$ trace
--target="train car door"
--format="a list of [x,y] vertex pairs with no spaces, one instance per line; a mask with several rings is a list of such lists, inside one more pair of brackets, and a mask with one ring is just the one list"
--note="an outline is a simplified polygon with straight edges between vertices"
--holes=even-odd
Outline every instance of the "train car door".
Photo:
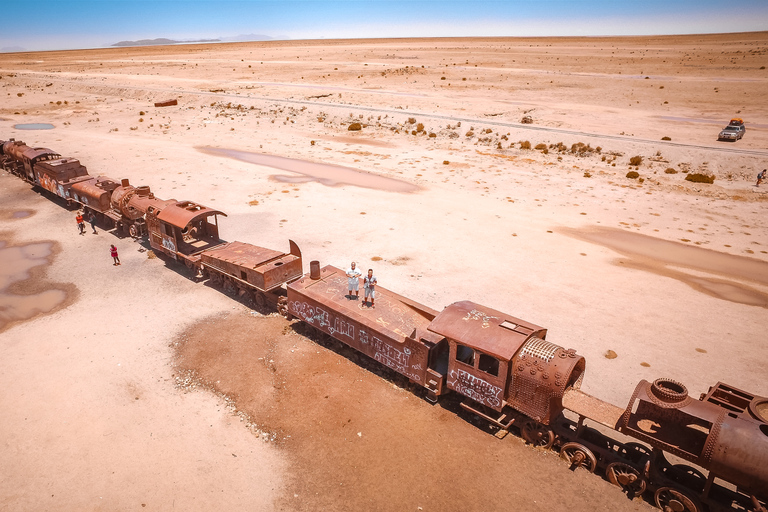
[[460,343],[453,339],[449,339],[450,350],[448,364],[448,374],[447,387],[481,404],[501,412],[504,405],[504,393],[509,373],[509,361],[499,359],[470,346]]

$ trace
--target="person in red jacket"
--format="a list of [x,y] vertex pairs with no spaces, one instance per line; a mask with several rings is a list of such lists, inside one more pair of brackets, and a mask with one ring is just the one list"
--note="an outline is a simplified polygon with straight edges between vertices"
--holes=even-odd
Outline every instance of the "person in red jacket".
[[121,265],[118,255],[118,251],[116,247],[112,245],[111,244],[110,253],[114,261],[113,265]]
[[76,217],[76,222],[77,222],[80,234],[84,234],[85,230],[85,225],[83,216],[81,212],[78,212],[77,216]]

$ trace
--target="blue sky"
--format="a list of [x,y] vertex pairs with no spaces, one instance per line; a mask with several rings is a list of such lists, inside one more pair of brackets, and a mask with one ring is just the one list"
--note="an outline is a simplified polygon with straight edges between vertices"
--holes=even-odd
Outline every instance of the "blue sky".
[[597,0],[456,1],[434,0],[397,1],[393,0],[354,1],[288,0],[278,1],[234,0],[0,0],[0,10],[4,19],[0,33],[0,48],[19,47],[29,50],[44,50],[100,47],[123,40],[153,39],[160,37],[179,39],[230,37],[242,34],[257,34],[294,39],[386,37],[512,36],[607,35],[632,35],[731,32],[768,30],[768,0],[629,0],[619,1]]

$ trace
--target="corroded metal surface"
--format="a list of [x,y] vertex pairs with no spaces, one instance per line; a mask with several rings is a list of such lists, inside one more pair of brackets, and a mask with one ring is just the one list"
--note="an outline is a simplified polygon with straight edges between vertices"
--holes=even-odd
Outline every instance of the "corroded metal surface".
[[107,212],[110,208],[110,202],[112,191],[119,186],[117,182],[111,179],[102,177],[93,178],[81,181],[72,185],[70,192],[72,198],[86,206],[102,213]]
[[223,212],[206,207],[190,201],[182,201],[172,205],[166,206],[158,215],[158,220],[176,227],[183,229],[193,223],[211,216],[218,215],[227,216]]
[[533,335],[543,339],[546,335],[546,329],[487,307],[468,301],[461,301],[450,305],[441,312],[430,325],[430,330],[443,336],[457,340],[466,340],[473,347],[499,359],[509,361],[529,337]]
[[617,428],[619,421],[624,413],[624,409],[596,398],[578,389],[569,389],[564,392],[562,403],[565,409],[572,411],[580,415],[598,422],[603,425],[613,429]]
[[417,384],[427,387],[427,371],[430,361],[430,352],[443,338],[427,330],[427,326],[437,312],[377,285],[376,307],[372,308],[364,306],[361,300],[351,300],[346,296],[348,283],[345,272],[330,265],[320,269],[320,278],[315,280],[308,275],[288,286],[288,311],[292,315],[404,375]]
[[303,273],[301,254],[295,243],[290,241],[291,253],[285,253],[236,241],[205,251],[201,255],[201,261],[203,268],[233,277],[236,281],[249,287],[253,287],[260,291],[268,291],[301,277]]

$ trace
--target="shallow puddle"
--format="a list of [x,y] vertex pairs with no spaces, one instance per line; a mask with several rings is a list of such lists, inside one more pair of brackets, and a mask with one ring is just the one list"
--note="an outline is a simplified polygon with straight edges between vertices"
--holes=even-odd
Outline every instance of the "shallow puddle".
[[197,147],[199,151],[208,154],[236,159],[258,165],[295,173],[295,175],[274,175],[269,177],[279,182],[294,183],[300,183],[314,181],[327,186],[339,186],[348,185],[391,192],[408,193],[419,191],[420,187],[408,182],[342,166],[318,163],[276,156],[237,150],[205,147]]
[[66,291],[61,289],[47,289],[38,293],[24,294],[12,293],[9,289],[14,283],[21,283],[28,280],[32,277],[32,270],[50,263],[53,252],[53,242],[41,242],[15,246],[7,246],[6,242],[0,241],[0,332],[11,323],[28,319],[42,313],[50,312],[63,303],[67,297]]
[[32,215],[34,213],[30,210],[17,210],[19,211],[14,211],[11,215],[11,217],[15,219],[19,219],[26,218]]
[[[563,233],[588,242],[601,245],[627,256],[629,260],[622,260],[618,263],[625,267],[648,271],[680,280],[698,291],[714,297],[738,303],[768,308],[768,294],[745,283],[768,286],[768,263],[757,259],[729,254],[618,229],[603,228],[581,229],[562,229]],[[689,274],[685,269],[713,275],[713,277]]]
[[46,130],[53,129],[54,125],[46,123],[28,123],[26,124],[18,124],[14,125],[14,128],[22,130]]

